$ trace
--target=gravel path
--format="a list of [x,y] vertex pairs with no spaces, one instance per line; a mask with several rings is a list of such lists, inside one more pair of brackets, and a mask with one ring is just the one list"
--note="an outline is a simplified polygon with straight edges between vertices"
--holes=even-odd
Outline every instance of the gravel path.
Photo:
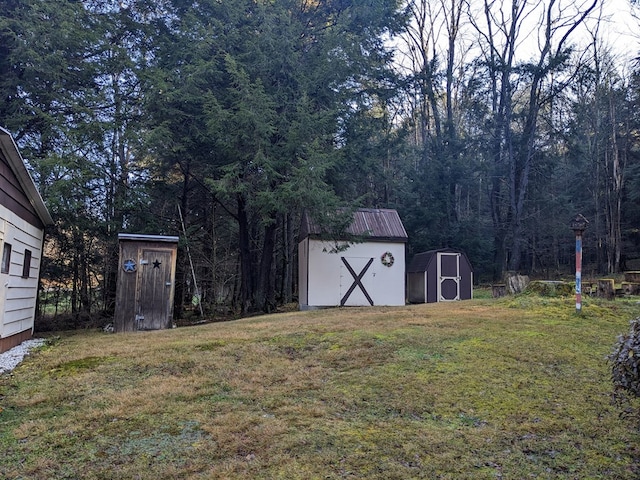
[[34,338],[23,342],[19,345],[1,354],[0,355],[0,374],[12,371],[32,349],[39,347],[45,343],[45,339]]

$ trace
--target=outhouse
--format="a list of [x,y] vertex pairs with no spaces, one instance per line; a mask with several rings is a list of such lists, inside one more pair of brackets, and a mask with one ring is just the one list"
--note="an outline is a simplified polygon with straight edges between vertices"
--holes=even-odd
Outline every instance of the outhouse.
[[0,249],[2,257],[0,271],[0,354],[30,338],[33,334],[40,267],[43,251],[45,227],[54,223],[28,171],[16,145],[8,131],[0,127]]
[[345,234],[352,237],[358,237],[358,241],[352,242],[340,238],[328,239],[309,215],[303,215],[298,247],[299,261],[299,305],[301,310],[335,306],[364,306],[405,305],[405,247],[407,235],[397,211],[389,209],[360,209],[354,212],[352,221]]
[[473,298],[473,269],[465,253],[454,249],[438,249],[416,254],[412,259],[407,269],[407,300],[411,303],[431,303],[443,301],[452,301],[469,299]]
[[154,330],[171,328],[173,323],[173,303],[175,287],[175,277],[178,237],[174,236],[141,235],[135,234],[119,234],[119,262],[116,298],[116,308],[114,318],[114,330],[118,332],[148,330]]

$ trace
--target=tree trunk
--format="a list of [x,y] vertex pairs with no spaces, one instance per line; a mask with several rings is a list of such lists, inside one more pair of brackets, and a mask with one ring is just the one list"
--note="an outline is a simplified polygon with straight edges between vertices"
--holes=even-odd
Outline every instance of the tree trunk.
[[239,229],[238,233],[240,260],[240,292],[239,296],[241,313],[245,315],[251,311],[253,300],[253,293],[252,259],[251,248],[250,227],[246,207],[246,201],[242,195],[238,193],[237,198],[237,217]]
[[276,235],[277,229],[277,223],[273,214],[272,220],[265,229],[259,270],[258,275],[258,281],[255,293],[255,307],[262,310],[267,313],[271,311],[273,302],[271,297],[273,290],[273,285],[271,281],[272,275],[272,269]]
[[607,211],[608,215],[607,221],[608,227],[608,242],[607,257],[608,273],[618,273],[620,268],[620,264],[622,237],[621,230],[622,204],[623,174],[623,163],[621,160],[621,154],[618,143],[618,116],[616,112],[616,106],[613,101],[613,95],[610,93],[609,104],[609,113],[611,128],[610,178],[611,182],[608,191],[608,207]]
[[282,275],[281,296],[283,304],[291,303],[293,300],[293,276],[294,266],[295,242],[292,215],[291,213],[285,213],[282,219],[283,254],[282,261]]

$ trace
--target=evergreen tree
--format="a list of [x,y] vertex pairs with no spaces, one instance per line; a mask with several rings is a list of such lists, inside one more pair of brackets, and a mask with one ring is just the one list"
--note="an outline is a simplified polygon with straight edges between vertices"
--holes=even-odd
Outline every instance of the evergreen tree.
[[312,4],[291,0],[278,2],[174,2],[157,57],[156,69],[149,76],[152,86],[149,108],[153,115],[151,135],[155,142],[155,150],[167,171],[176,168],[182,185],[178,193],[188,226],[197,221],[195,205],[217,203],[236,222],[239,250],[239,286],[237,300],[241,312],[271,308],[275,302],[274,262],[277,244],[286,246],[291,269],[292,235],[285,239],[282,226],[296,224],[304,208],[322,218],[322,212],[333,210],[341,203],[327,182],[328,169],[337,166],[343,154],[340,148],[340,126],[349,120],[351,102],[357,101],[370,79],[380,76],[390,61],[381,38],[395,19],[395,2],[360,1],[356,2],[320,1]]

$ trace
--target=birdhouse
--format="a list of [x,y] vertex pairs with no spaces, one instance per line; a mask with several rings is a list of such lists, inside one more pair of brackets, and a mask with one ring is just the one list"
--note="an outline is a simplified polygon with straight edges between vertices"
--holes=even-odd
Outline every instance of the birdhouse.
[[118,332],[162,329],[171,328],[173,323],[173,303],[175,287],[175,277],[178,237],[128,234],[119,234],[119,262],[114,323],[114,330]]
[[589,222],[582,214],[578,214],[570,221],[570,228],[574,231],[576,235],[581,235],[588,226]]

